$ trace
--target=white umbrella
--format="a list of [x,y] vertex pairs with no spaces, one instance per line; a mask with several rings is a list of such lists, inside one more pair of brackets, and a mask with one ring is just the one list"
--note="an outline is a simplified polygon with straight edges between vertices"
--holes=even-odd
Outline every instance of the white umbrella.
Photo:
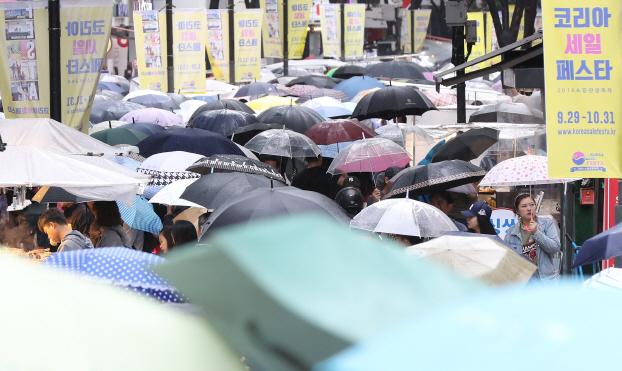
[[123,100],[127,101],[128,100],[137,97],[150,94],[155,95],[159,95],[167,97],[169,96],[165,93],[160,91],[145,89],[143,90],[138,90],[131,92],[124,97]]
[[311,99],[301,104],[301,106],[307,107],[312,109],[324,117],[330,118],[348,116],[352,114],[353,110],[348,108],[341,102],[334,98],[330,97],[320,97],[318,98]]
[[451,235],[445,235],[423,243],[406,248],[406,253],[433,260],[461,275],[471,278],[478,278],[492,285],[521,284],[526,284],[532,276],[536,269],[535,265],[510,249],[502,243],[486,236],[470,237]]
[[239,144],[234,142],[238,147],[248,158],[253,159],[259,161],[259,160],[255,154],[247,148]]
[[354,217],[350,224],[351,228],[359,229],[379,233],[385,233],[412,236],[425,237],[437,237],[447,232],[458,230],[452,220],[436,207],[417,201],[407,198],[401,199],[391,199],[379,201],[367,207]]
[[237,87],[233,85],[213,79],[206,79],[206,92],[215,91],[232,91],[237,90]]
[[177,126],[184,127],[186,126],[181,117],[177,115],[173,112],[157,108],[143,108],[145,109],[140,109],[129,112],[119,119],[120,121],[124,121],[128,123],[139,122],[154,122],[163,127]]
[[129,85],[130,81],[125,78],[125,77],[108,73],[106,74],[101,74],[100,79],[100,81],[106,82],[117,83],[125,83]]
[[144,191],[144,196],[149,199],[162,190],[164,186],[183,179],[191,179],[200,178],[199,174],[184,170],[195,162],[204,157],[203,155],[181,151],[174,151],[156,154],[149,157],[143,161],[136,171],[151,176],[149,187]]
[[622,269],[612,267],[601,271],[597,274],[594,275],[589,279],[584,282],[583,287],[597,289],[618,291],[622,290]]
[[90,127],[89,126],[88,134],[90,135],[97,132],[114,128],[117,128],[124,125],[128,124],[127,122],[115,120],[111,120],[109,121],[104,121],[100,123],[95,124]]
[[157,203],[167,205],[173,205],[194,207],[203,208],[203,206],[197,204],[180,198],[181,194],[185,191],[188,186],[195,182],[199,178],[195,178],[191,179],[184,179],[176,181],[164,187],[153,196],[149,201],[149,203]]
[[199,100],[192,99],[181,103],[180,105],[180,109],[175,111],[175,113],[181,116],[183,121],[186,123],[190,122],[191,117],[197,109],[206,104],[206,102]]

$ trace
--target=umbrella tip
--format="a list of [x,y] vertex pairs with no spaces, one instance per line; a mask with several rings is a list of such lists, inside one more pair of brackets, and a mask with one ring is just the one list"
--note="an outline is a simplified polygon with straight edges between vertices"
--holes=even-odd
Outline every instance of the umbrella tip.
[[273,180],[274,179],[270,179],[271,187],[271,191],[274,191]]
[[132,117],[132,123],[135,123],[135,117]]

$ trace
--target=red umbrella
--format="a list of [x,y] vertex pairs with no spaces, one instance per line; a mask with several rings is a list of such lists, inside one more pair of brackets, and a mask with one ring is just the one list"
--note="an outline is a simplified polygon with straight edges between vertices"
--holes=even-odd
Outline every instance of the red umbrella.
[[319,145],[328,145],[337,143],[350,142],[362,139],[376,137],[377,133],[355,119],[338,119],[321,122],[314,125],[304,133],[308,137],[314,142]]

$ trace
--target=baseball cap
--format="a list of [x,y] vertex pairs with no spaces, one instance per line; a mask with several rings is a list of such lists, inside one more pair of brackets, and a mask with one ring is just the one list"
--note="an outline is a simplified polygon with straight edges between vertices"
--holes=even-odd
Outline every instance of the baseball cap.
[[360,188],[361,184],[359,179],[357,177],[353,176],[349,176],[344,180],[343,184],[343,188],[345,188],[351,186],[355,186]]
[[461,211],[462,214],[467,217],[479,216],[483,216],[487,218],[488,219],[490,219],[492,213],[492,209],[484,202],[476,202],[471,206],[469,210],[465,211]]
[[390,179],[391,179],[398,173],[402,170],[400,167],[396,166],[391,166],[385,170],[385,177],[387,177]]

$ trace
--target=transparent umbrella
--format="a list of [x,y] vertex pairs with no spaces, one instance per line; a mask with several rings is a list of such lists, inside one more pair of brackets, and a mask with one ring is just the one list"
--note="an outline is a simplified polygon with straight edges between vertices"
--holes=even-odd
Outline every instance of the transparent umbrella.
[[392,141],[388,139],[380,138],[371,138],[358,141],[350,145],[339,152],[329,167],[328,172],[333,175],[342,173],[355,172],[377,172],[385,170],[389,167],[394,166],[402,167],[411,161],[411,157],[405,149]]
[[295,157],[301,158],[310,157],[316,157],[321,154],[320,148],[310,139],[305,135],[286,129],[270,129],[258,134],[244,146],[248,149],[259,154],[264,154],[280,156],[292,158]]
[[413,134],[413,141],[415,146],[425,144],[429,145],[434,143],[434,140],[423,128],[413,125],[399,123],[397,124],[392,124],[381,127],[375,130],[379,134],[378,138],[384,138],[389,139],[402,146],[405,147],[407,141],[407,137],[409,134]]

